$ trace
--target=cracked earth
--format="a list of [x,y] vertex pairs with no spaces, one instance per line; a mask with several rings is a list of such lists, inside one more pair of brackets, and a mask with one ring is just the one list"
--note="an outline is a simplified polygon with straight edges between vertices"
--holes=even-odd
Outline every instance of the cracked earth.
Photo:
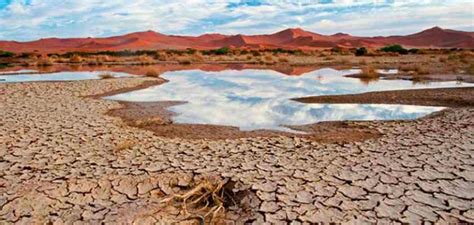
[[474,108],[453,108],[433,116],[414,121],[370,122],[358,122],[378,131],[384,135],[377,139],[340,144],[321,143],[301,138],[284,137],[250,138],[205,141],[158,137],[149,131],[127,126],[121,119],[105,115],[108,110],[122,107],[116,102],[83,97],[139,85],[151,78],[134,78],[91,81],[0,84],[0,223],[34,224],[39,223],[70,224],[99,224],[103,223],[144,224],[181,222],[194,224],[171,205],[163,205],[161,200],[175,193],[184,193],[200,178],[212,176],[235,182],[234,191],[245,191],[246,195],[239,199],[238,204],[227,208],[222,223],[241,224],[247,223],[304,224],[321,222],[356,223],[401,223],[420,224],[425,222],[442,224],[467,222],[474,224]]

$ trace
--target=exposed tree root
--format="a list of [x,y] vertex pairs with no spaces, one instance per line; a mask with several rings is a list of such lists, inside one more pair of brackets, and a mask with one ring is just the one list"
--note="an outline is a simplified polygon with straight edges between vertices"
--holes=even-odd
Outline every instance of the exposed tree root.
[[236,194],[232,191],[234,184],[227,179],[205,178],[195,184],[193,188],[183,194],[175,194],[161,201],[162,203],[171,204],[180,209],[180,213],[187,218],[184,220],[190,220],[194,219],[199,220],[201,224],[213,224],[225,216],[226,207],[237,205],[235,198]]

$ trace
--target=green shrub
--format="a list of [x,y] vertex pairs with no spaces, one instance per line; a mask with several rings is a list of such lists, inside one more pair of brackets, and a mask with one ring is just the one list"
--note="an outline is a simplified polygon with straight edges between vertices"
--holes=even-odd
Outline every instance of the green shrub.
[[0,50],[0,58],[12,57],[16,55],[12,52],[4,51]]
[[391,45],[381,48],[380,50],[384,52],[395,52],[403,55],[408,54],[408,50],[402,47],[401,45],[395,44],[396,45]]
[[205,55],[227,55],[230,51],[231,50],[227,47],[223,47],[221,48],[212,50],[208,50],[201,52]]
[[413,54],[417,54],[419,51],[419,49],[413,48],[411,49],[410,50],[409,48],[408,53]]
[[360,47],[362,48],[358,48],[355,53],[356,56],[363,56],[367,54],[368,52],[366,48],[364,47]]
[[192,48],[187,48],[186,51],[187,54],[191,54],[191,55],[196,53],[197,50]]

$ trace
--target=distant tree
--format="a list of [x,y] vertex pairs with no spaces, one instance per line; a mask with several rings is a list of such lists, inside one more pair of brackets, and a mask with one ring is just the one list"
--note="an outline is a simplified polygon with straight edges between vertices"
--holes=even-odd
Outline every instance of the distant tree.
[[191,55],[195,54],[197,50],[192,48],[187,48],[186,51],[186,53]]
[[411,49],[410,49],[407,51],[411,54],[417,54],[419,51],[419,49],[413,48]]
[[0,50],[0,58],[12,57],[16,55],[12,52],[4,51]]
[[217,55],[224,55],[228,54],[230,49],[227,47],[224,47],[214,50],[214,54]]
[[395,52],[403,55],[408,54],[408,50],[402,47],[401,45],[395,44],[396,45],[392,45],[386,46],[380,49],[381,51],[386,52]]
[[361,48],[356,49],[355,55],[358,56],[363,56],[367,54],[368,52],[366,48],[365,47],[361,47]]

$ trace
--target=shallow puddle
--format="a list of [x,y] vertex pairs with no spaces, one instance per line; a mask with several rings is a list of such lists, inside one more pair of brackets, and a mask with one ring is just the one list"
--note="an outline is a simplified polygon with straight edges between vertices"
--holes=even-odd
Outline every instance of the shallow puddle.
[[270,70],[231,70],[216,72],[208,72],[197,70],[166,72],[161,76],[170,81],[161,85],[108,97],[106,99],[128,101],[184,101],[188,103],[172,106],[167,109],[177,114],[172,118],[175,123],[224,125],[238,127],[242,130],[250,130],[267,129],[289,131],[284,125],[299,125],[310,124],[322,121],[355,120],[385,120],[414,119],[443,109],[443,107],[409,106],[405,105],[349,104],[306,104],[289,100],[297,97],[328,95],[349,94],[376,91],[427,88],[456,87],[469,85],[457,82],[438,82],[419,84],[414,84],[410,81],[396,80],[380,80],[369,83],[363,83],[359,79],[351,78],[344,76],[359,73],[358,69],[348,70],[321,69],[298,76],[289,76]]
[[[32,74],[23,74],[19,72],[13,75],[0,75],[0,83],[21,82],[49,81],[67,81],[82,80],[101,79],[101,74],[109,74],[115,77],[129,77],[133,75],[125,73],[114,72],[100,71],[91,71],[93,72],[85,71],[79,72],[58,72],[52,73]],[[30,73],[35,71],[27,70]]]

